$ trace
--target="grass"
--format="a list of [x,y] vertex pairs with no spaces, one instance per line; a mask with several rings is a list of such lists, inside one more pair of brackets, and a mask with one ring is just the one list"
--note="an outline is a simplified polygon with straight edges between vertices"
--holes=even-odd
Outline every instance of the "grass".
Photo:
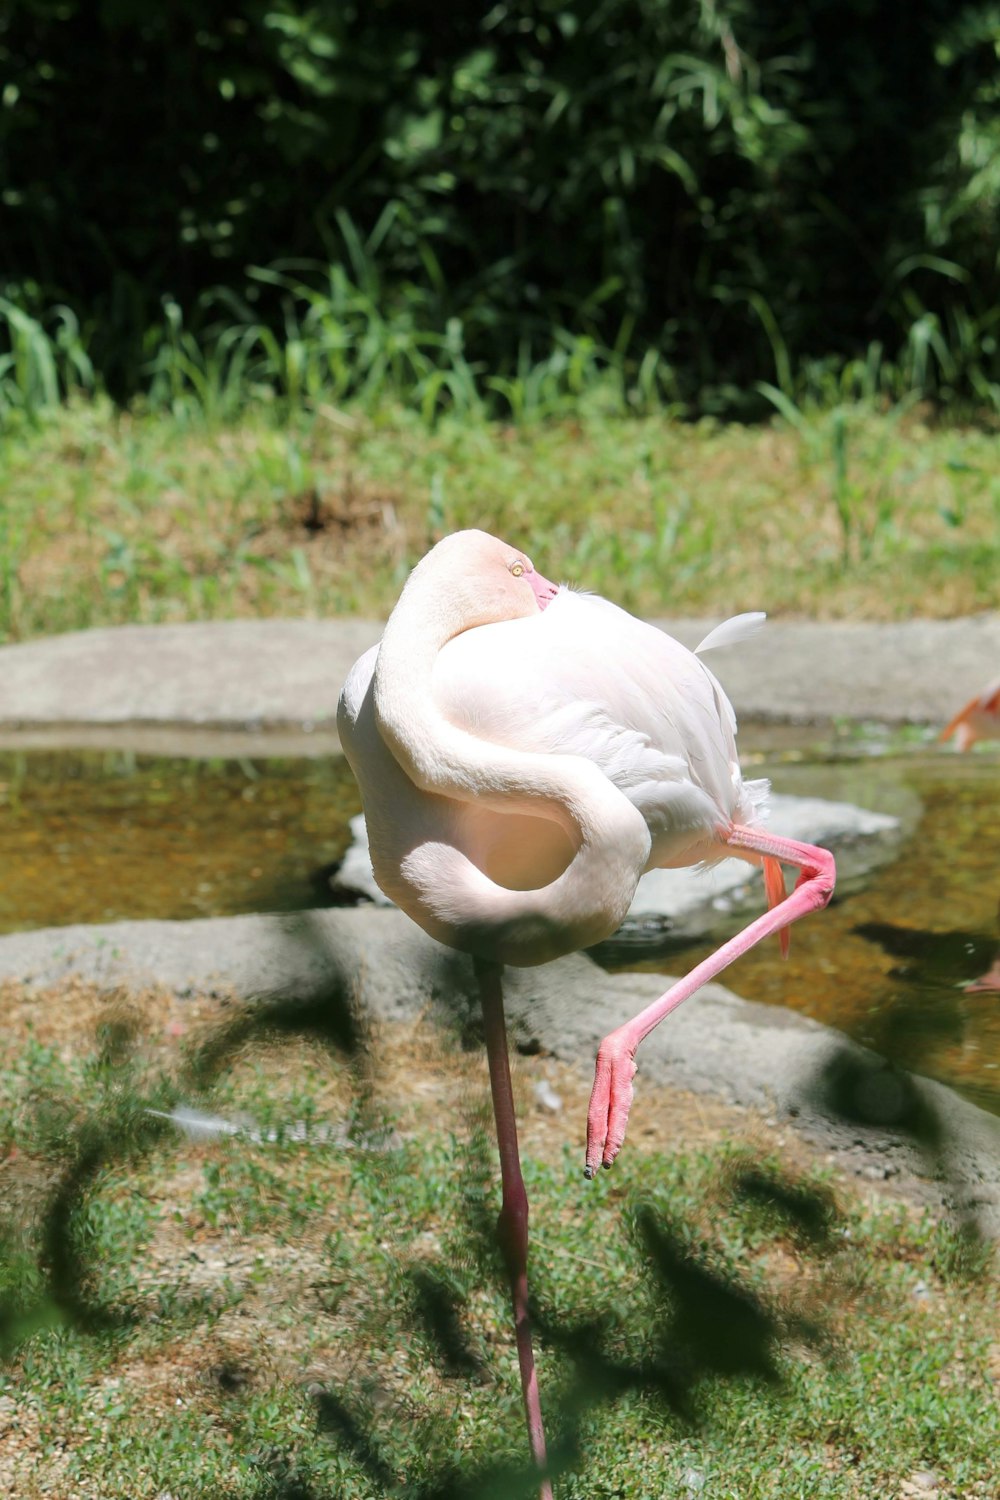
[[188,413],[117,413],[103,400],[84,400],[9,424],[0,439],[0,640],[103,625],[231,617],[385,614],[415,559],[442,533],[479,525],[522,543],[544,570],[602,592],[640,614],[726,614],[753,607],[800,617],[892,619],[918,614],[948,617],[996,606],[1000,499],[994,436],[975,428],[937,426],[914,410],[877,411],[870,403],[801,410],[775,392],[781,411],[765,427],[680,423],[664,413],[623,418],[593,389],[568,414],[506,426],[471,412],[429,423],[400,406],[299,408],[289,414],[258,404],[228,426]]
[[[281,1043],[245,1040],[210,1082],[192,1066],[230,1012],[223,999],[149,994],[108,999],[76,986],[41,997],[8,988],[0,1056],[0,1174],[7,1206],[0,1327],[8,1357],[0,1388],[2,1487],[22,1497],[191,1496],[365,1500],[381,1497],[515,1497],[531,1494],[506,1298],[489,1228],[497,1204],[482,1055],[424,1027],[371,1042],[368,1053],[335,1056],[293,1033]],[[559,1500],[700,1492],[741,1500],[921,1494],[920,1473],[934,1471],[943,1496],[993,1496],[1000,1484],[1000,1361],[993,1270],[951,1224],[887,1196],[863,1198],[794,1139],[721,1105],[640,1088],[631,1141],[613,1173],[585,1189],[576,1150],[588,1081],[575,1070],[538,1057],[519,1059],[518,1081],[533,1219],[533,1288],[539,1311],[543,1398],[560,1463]],[[141,1112],[181,1098],[239,1121],[265,1137],[189,1142]],[[531,1108],[532,1083],[543,1075],[564,1095],[564,1111],[552,1117]],[[349,1118],[355,1138],[387,1149],[348,1149],[327,1129]],[[388,1116],[396,1135],[371,1136]]]

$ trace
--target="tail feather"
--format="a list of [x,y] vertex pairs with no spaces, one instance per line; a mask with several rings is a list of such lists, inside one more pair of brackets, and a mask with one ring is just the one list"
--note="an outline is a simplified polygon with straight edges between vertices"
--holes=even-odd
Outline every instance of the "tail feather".
[[766,621],[765,612],[756,611],[736,615],[724,621],[712,629],[695,648],[695,654],[740,643],[754,636]]
[[[772,856],[763,855],[763,869],[765,889],[769,909],[775,908],[786,898],[786,891],[784,875],[780,861]],[[783,927],[778,934],[782,958],[788,958],[790,946],[790,931],[788,927]]]

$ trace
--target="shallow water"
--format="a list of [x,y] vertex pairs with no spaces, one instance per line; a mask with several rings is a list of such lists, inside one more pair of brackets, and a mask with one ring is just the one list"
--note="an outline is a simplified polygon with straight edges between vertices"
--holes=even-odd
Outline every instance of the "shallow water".
[[346,821],[361,808],[356,784],[343,758],[280,760],[193,760],[92,752],[0,754],[0,867],[9,875],[0,885],[0,932],[77,922],[94,923],[129,918],[182,919],[265,910],[293,910],[331,903],[324,871],[342,856],[349,841]]
[[[860,805],[893,812],[901,791],[917,794],[923,804],[922,817],[897,859],[877,873],[869,886],[800,921],[792,928],[790,958],[782,962],[775,939],[750,950],[721,975],[719,980],[747,999],[785,1005],[844,1031],[906,1067],[947,1082],[984,1107],[1000,1114],[1000,994],[966,994],[963,986],[989,969],[1000,943],[1000,762],[994,752],[963,756],[928,752],[854,764],[850,767],[851,792]],[[818,795],[835,795],[823,786],[822,768],[765,763],[775,791],[801,794],[812,784]],[[674,974],[688,970],[712,951],[712,945],[697,945],[627,967]]]
[[[910,1067],[957,1087],[980,1104],[1000,1114],[1000,994],[966,994],[962,986],[988,969],[997,946],[1000,893],[1000,760],[994,751],[963,756],[916,747],[907,754],[875,757],[865,752],[831,766],[805,736],[794,744],[761,735],[745,759],[752,774],[769,774],[777,791],[849,798],[871,808],[898,812],[920,798],[924,813],[898,859],[878,873],[870,887],[795,925],[789,961],[782,963],[775,940],[749,952],[720,977],[746,998],[784,1004],[848,1032]],[[355,784],[343,758],[193,760],[94,752],[0,753],[0,931],[131,918],[184,918],[332,904],[326,875],[348,846],[347,819],[361,808]],[[691,946],[630,966],[677,974],[690,967],[712,948]]]

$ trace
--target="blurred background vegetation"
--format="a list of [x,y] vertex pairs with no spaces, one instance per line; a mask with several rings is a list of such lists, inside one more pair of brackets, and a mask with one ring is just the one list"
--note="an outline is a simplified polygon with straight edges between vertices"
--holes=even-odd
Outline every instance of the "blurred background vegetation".
[[597,376],[611,382],[624,409],[668,403],[680,413],[752,417],[788,402],[916,394],[976,411],[1000,408],[998,201],[1000,197],[1000,10],[982,0],[804,0],[793,8],[766,0],[504,0],[491,7],[429,5],[423,0],[249,0],[238,7],[207,0],[151,6],[138,0],[13,0],[0,15],[2,254],[0,284],[0,390],[4,407],[44,408],[78,385],[168,406],[190,393],[227,411],[267,392],[294,401],[391,394],[432,415],[448,404],[519,416],[539,379],[568,392]]

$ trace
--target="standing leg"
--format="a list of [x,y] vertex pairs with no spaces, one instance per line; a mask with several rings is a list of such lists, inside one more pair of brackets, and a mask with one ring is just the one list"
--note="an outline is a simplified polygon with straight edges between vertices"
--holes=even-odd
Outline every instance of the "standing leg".
[[821,848],[734,825],[725,841],[735,851],[746,850],[799,867],[802,872],[793,892],[723,945],[632,1020],[606,1037],[599,1047],[588,1116],[585,1176],[592,1178],[599,1164],[609,1169],[622,1145],[632,1098],[632,1080],[636,1072],[635,1055],[639,1044],[670,1012],[735,959],[766,936],[783,929],[803,915],[827,905],[834,888],[835,872],[833,857]]
[[[503,1004],[500,966],[477,958],[475,965],[480,990],[502,1178],[502,1205],[498,1222],[498,1238],[510,1279],[522,1392],[532,1451],[536,1464],[543,1473],[548,1465],[529,1321],[527,1280],[528,1204],[520,1164]],[[540,1500],[553,1500],[549,1481],[543,1477],[540,1486]]]

